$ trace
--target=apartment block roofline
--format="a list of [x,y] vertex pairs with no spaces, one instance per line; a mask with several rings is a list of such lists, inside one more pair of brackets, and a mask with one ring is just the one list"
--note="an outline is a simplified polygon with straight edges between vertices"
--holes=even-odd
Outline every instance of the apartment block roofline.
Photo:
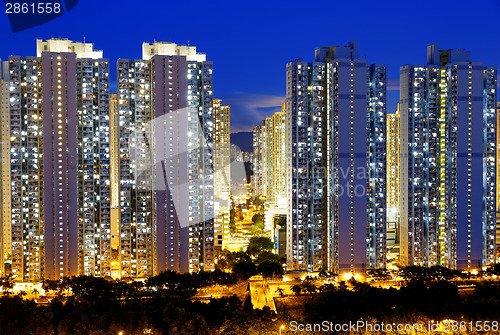
[[76,53],[77,58],[103,59],[103,51],[94,49],[94,43],[77,42],[70,40],[66,38],[52,38],[47,40],[37,39],[37,57],[41,57],[42,52],[63,52]]
[[434,65],[443,66],[449,63],[460,62],[471,62],[471,53],[464,49],[439,49],[439,43],[435,43],[427,45],[427,65]]
[[142,51],[143,59],[146,60],[152,59],[151,58],[156,55],[169,56],[185,56],[188,61],[193,61],[202,62],[206,61],[206,54],[197,52],[195,46],[186,45],[181,45],[174,43],[170,42],[154,41],[154,43],[143,42]]
[[358,53],[359,49],[357,40],[352,40],[354,41],[348,42],[347,46],[328,46],[316,48],[315,53],[315,62],[328,62],[334,59],[358,59]]

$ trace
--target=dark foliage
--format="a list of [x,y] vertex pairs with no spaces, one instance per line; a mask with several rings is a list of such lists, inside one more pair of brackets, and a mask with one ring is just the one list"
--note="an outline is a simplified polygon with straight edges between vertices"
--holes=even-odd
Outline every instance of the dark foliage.
[[[409,282],[399,290],[393,288],[389,289],[377,288],[365,283],[353,282],[353,289],[349,290],[346,286],[336,287],[330,284],[319,287],[319,294],[313,296],[305,306],[303,312],[305,319],[309,322],[320,322],[325,319],[334,322],[343,322],[365,318],[373,318],[379,320],[385,320],[404,319],[409,316],[418,314],[425,319],[459,319],[463,318],[471,320],[494,319],[500,317],[500,282],[487,282],[477,283],[475,291],[471,294],[460,294],[457,286],[450,282],[442,280],[426,282],[422,280],[417,280]],[[305,292],[305,288],[301,286],[301,291]]]
[[253,236],[250,240],[246,250],[247,253],[252,256],[255,256],[259,254],[264,251],[271,251],[274,247],[274,245],[270,238],[266,237],[257,237]]
[[254,324],[267,328],[273,328],[276,318],[275,313],[268,310],[253,310],[252,306],[235,296],[214,299],[206,303],[190,300],[197,289],[215,284],[230,285],[237,283],[237,277],[233,274],[220,271],[183,274],[166,271],[143,282],[114,281],[101,278],[85,276],[64,278],[63,280],[48,280],[44,282],[44,287],[53,298],[49,305],[37,305],[34,301],[24,300],[18,295],[10,297],[6,296],[0,298],[0,328],[3,334],[97,334],[159,334],[234,334],[241,333],[242,327]]

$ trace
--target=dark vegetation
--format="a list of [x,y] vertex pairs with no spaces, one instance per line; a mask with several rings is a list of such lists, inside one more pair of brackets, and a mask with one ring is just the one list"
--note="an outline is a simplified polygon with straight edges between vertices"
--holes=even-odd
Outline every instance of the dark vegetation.
[[265,277],[279,276],[283,275],[283,264],[285,263],[285,259],[272,252],[274,245],[272,241],[267,237],[254,236],[250,240],[245,252],[241,251],[231,252],[226,250],[221,253],[218,258],[217,267],[222,270],[231,270],[239,279],[247,279],[252,276],[260,274]]
[[[163,272],[142,282],[118,281],[86,276],[65,278],[59,281],[46,280],[43,287],[52,298],[48,304],[37,304],[9,291],[13,286],[10,278],[1,278],[0,283],[7,292],[0,300],[0,328],[2,334],[122,334],[264,334],[277,330],[279,326],[298,319],[287,315],[286,307],[277,315],[268,309],[254,310],[249,298],[242,300],[236,296],[213,299],[207,302],[192,301],[198,289],[216,284],[231,285],[238,283],[238,275],[218,270],[212,273],[179,274],[172,272]],[[430,320],[498,320],[500,316],[500,282],[496,280],[476,280],[458,272],[437,267],[428,269],[411,267],[400,270],[399,275],[406,279],[401,288],[379,288],[353,280],[336,284],[322,284],[318,279],[308,279],[292,288],[296,295],[284,299],[300,299],[300,321],[312,323],[327,321],[337,323],[368,319],[386,322],[398,322],[425,323]],[[266,242],[254,240],[255,253],[240,252],[232,254],[234,265],[258,262],[264,264],[270,256]],[[461,290],[457,280],[467,280],[474,284],[467,290]],[[499,268],[495,266],[481,273],[490,277],[498,274]],[[386,274],[381,270],[374,275],[386,280]]]
[[[41,305],[29,300],[23,300],[20,295],[0,297],[0,327],[2,334],[120,334],[196,334],[213,334],[220,331],[224,334],[242,334],[246,329],[271,327],[276,319],[275,313],[267,309],[261,310],[253,310],[251,303],[234,296],[211,300],[207,303],[191,300],[197,289],[217,283],[221,285],[232,285],[238,281],[235,275],[218,271],[212,273],[180,274],[168,271],[148,279],[143,283],[138,281],[129,283],[85,276],[64,278],[60,281],[46,280],[43,287],[55,296],[48,305]],[[73,292],[67,296],[68,288]]]
[[[394,322],[406,320],[410,317],[422,320],[442,320],[446,319],[461,320],[496,320],[500,315],[500,283],[491,281],[477,282],[475,288],[465,294],[461,294],[456,284],[441,280],[428,282],[418,281],[409,282],[399,289],[392,288],[386,289],[373,287],[368,284],[353,281],[351,291],[344,285],[325,285],[318,288],[319,293],[315,295],[304,305],[303,312],[304,319],[309,322],[319,322],[326,320],[336,323],[369,318],[389,322]],[[301,287],[302,293],[305,288]]]

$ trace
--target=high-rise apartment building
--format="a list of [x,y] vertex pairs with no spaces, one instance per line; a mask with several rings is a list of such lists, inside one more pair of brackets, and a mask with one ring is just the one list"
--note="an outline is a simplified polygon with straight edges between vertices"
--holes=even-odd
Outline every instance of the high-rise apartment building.
[[266,199],[269,204],[276,207],[286,208],[286,113],[284,103],[281,111],[275,113],[270,117],[266,117],[265,128],[265,143],[264,147],[266,151],[266,175],[265,180],[267,192]]
[[150,64],[143,60],[127,60],[119,59],[117,63],[117,88],[116,105],[113,109],[112,119],[114,123],[114,137],[118,142],[113,143],[114,157],[118,157],[114,172],[119,182],[117,195],[114,199],[115,205],[120,207],[118,221],[117,257],[115,261],[119,266],[118,272],[120,277],[142,277],[155,274],[155,213],[153,153],[149,143],[152,137],[150,124],[153,117],[153,112],[151,108],[151,77]]
[[396,112],[391,114],[387,114],[387,130],[386,134],[387,140],[387,226],[387,248],[388,260],[399,262],[399,148],[399,104]]
[[288,203],[287,228],[287,265],[289,269],[317,271],[323,268],[330,268],[329,259],[330,252],[328,235],[331,226],[329,222],[327,194],[329,172],[327,162],[328,151],[327,128],[328,101],[330,96],[327,84],[330,78],[327,74],[328,62],[317,62],[309,63],[301,60],[297,60],[287,64],[287,84],[286,101],[287,127],[287,192],[289,196]]
[[105,276],[110,274],[109,265],[110,184],[109,175],[109,95],[108,60],[102,58],[102,51],[96,51],[91,44],[78,43],[63,39],[52,39],[47,41],[37,40],[37,57],[25,57],[11,56],[4,64],[4,80],[9,84],[5,97],[10,103],[2,111],[2,133],[2,183],[11,187],[4,187],[2,195],[3,213],[3,231],[10,231],[9,250],[4,250],[4,266],[9,267],[16,280],[38,281],[43,278],[56,279],[63,276],[80,274]]
[[[117,93],[110,94],[110,171],[111,195],[110,218],[111,248],[111,278],[119,278],[123,275],[121,270],[122,266],[121,259],[119,254],[121,239],[120,220],[121,216],[120,191],[120,162],[123,157],[120,157],[119,126],[119,119]],[[128,209],[125,205],[124,209]]]
[[[3,259],[2,266],[7,274],[12,273],[15,280],[37,281],[44,277],[44,206],[43,139],[39,134],[43,129],[43,116],[42,93],[39,89],[42,80],[41,65],[41,59],[36,57],[28,57],[24,58],[12,56],[3,65],[3,82],[7,87],[7,91],[2,90],[2,102],[7,100],[8,104],[2,103],[2,190]],[[76,129],[76,110],[73,120]],[[67,258],[63,258],[63,266],[67,264]],[[53,106],[46,106],[47,110]],[[72,201],[76,200],[73,194]]]
[[[137,254],[131,254],[131,272],[136,262],[138,276],[148,273],[165,270],[188,272],[214,269],[214,188],[213,147],[214,119],[212,102],[213,92],[213,63],[206,60],[206,54],[197,53],[195,47],[178,45],[173,43],[156,42],[143,44],[143,60],[118,60],[118,108],[120,121],[135,123],[128,126],[124,124],[124,130],[131,128],[135,133],[124,135],[130,148],[122,150],[133,150],[135,154],[123,152],[124,158],[133,157],[129,162],[123,161],[123,174],[130,184],[130,194],[122,201],[131,205],[130,228],[125,234],[130,234],[130,241],[123,245],[127,248],[120,250],[120,255],[137,250]],[[121,229],[126,229],[127,225],[121,223]],[[121,180],[121,187],[127,183]],[[142,186],[138,188],[137,179]],[[124,145],[120,137],[120,146]]]
[[345,47],[328,47],[316,49],[315,62],[294,61],[287,64],[287,98],[286,102],[287,132],[287,182],[288,204],[287,259],[289,269],[318,270],[324,268],[337,272],[365,271],[367,264],[371,267],[384,267],[386,260],[385,234],[386,230],[385,141],[386,112],[385,107],[385,66],[380,64],[368,65],[364,59],[359,59],[357,43],[353,42]]
[[387,204],[386,199],[387,181],[386,158],[387,154],[386,127],[387,123],[386,114],[386,66],[382,64],[373,64],[368,66],[368,84],[369,90],[367,95],[368,103],[368,132],[367,130],[368,143],[367,160],[368,158],[367,177],[370,186],[367,189],[367,195],[369,204],[368,211],[368,224],[369,228],[367,254],[369,268],[385,268],[387,261]]
[[496,150],[497,155],[496,162],[497,166],[496,173],[496,197],[497,205],[496,209],[497,211],[496,245],[496,261],[500,263],[500,162],[498,161],[500,158],[500,130],[499,132],[500,126],[500,102],[497,102],[497,143],[496,141],[497,151]]
[[6,271],[10,272],[12,247],[11,230],[11,214],[10,179],[10,172],[11,168],[10,163],[10,147],[9,143],[11,138],[10,133],[10,116],[9,107],[10,103],[9,90],[9,82],[5,80],[1,80],[0,103],[0,142],[1,144],[0,151],[1,191],[2,210],[1,217],[1,240],[0,257],[1,261],[0,266],[0,274],[4,275]]
[[77,90],[77,112],[78,176],[77,184],[78,188],[79,264],[80,274],[106,277],[111,275],[111,195],[110,170],[110,127],[109,86],[109,61],[94,53],[92,58],[86,58],[91,55],[83,55],[77,58],[76,78]]
[[231,160],[230,125],[230,105],[222,105],[220,99],[213,99],[214,126],[214,209],[215,213],[214,224],[214,246],[220,249],[227,248],[229,235],[230,207]]
[[252,147],[253,145],[252,170],[251,185],[253,196],[257,196],[261,194],[260,190],[261,166],[262,162],[261,157],[261,152],[260,137],[261,127],[257,125],[253,125],[252,132]]
[[452,268],[478,268],[492,264],[495,260],[496,250],[496,121],[496,100],[497,72],[495,68],[485,66],[479,62],[472,62],[470,52],[463,50],[439,50],[435,43],[427,48],[427,65],[406,65],[401,68],[400,115],[400,234],[401,250],[400,261],[402,265],[415,265],[430,266],[438,264]]
[[253,125],[253,172],[252,187],[254,196],[262,196],[267,197],[267,170],[268,166],[266,162],[267,162],[267,156],[268,152],[266,148],[267,143],[266,138],[266,120],[263,120],[261,126]]
[[254,126],[253,138],[254,154],[254,169],[253,190],[255,195],[263,195],[266,199],[265,226],[265,230],[273,232],[272,236],[276,242],[278,239],[278,232],[274,222],[277,216],[282,217],[287,216],[286,171],[287,173],[286,140],[286,117],[285,104],[282,104],[282,110],[263,120],[262,126]]

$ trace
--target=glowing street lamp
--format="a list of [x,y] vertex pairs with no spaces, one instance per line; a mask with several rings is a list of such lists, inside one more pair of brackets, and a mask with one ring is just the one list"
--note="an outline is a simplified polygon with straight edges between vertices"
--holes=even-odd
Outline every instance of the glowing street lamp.
[[353,276],[353,274],[349,272],[348,273],[344,273],[343,276],[344,280],[350,280]]

